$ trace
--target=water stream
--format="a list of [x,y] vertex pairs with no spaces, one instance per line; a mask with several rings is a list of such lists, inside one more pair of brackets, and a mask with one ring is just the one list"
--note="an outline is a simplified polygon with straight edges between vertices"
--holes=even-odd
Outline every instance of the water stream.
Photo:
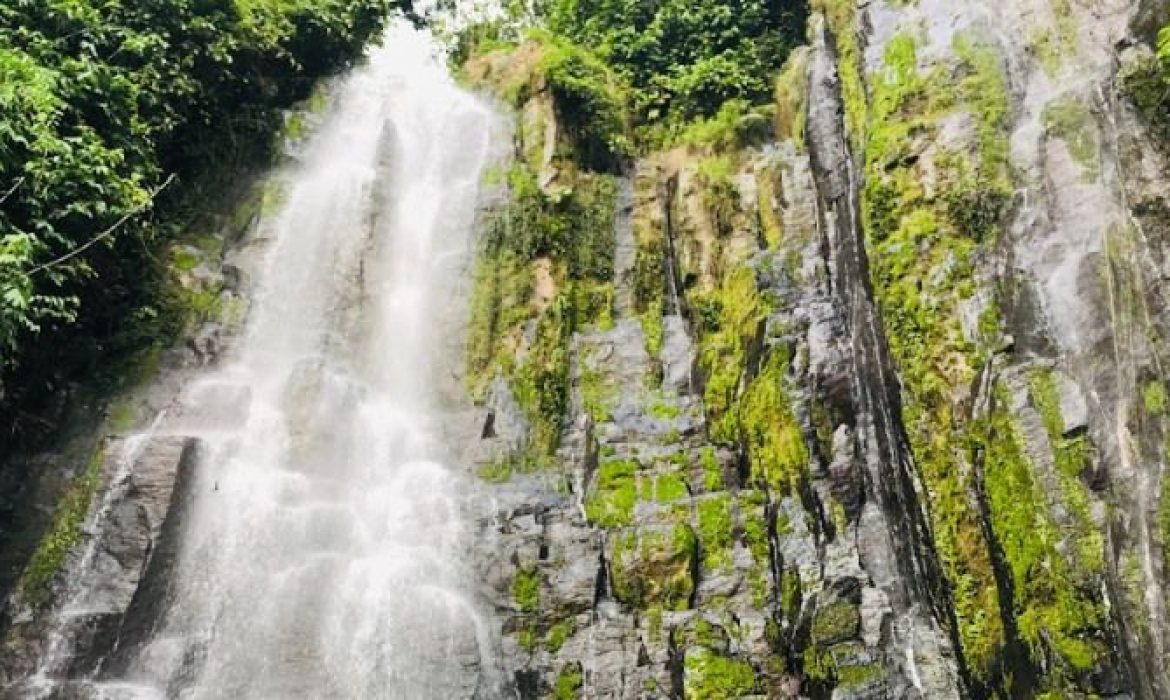
[[492,112],[453,85],[429,35],[402,23],[389,29],[384,44],[343,82],[325,122],[304,148],[279,210],[266,220],[254,245],[265,246],[247,326],[224,366],[187,389],[189,421],[179,429],[202,436],[205,446],[168,604],[152,636],[114,675],[107,669],[97,686],[104,697],[263,698],[491,698],[488,626],[467,590],[465,525],[460,504],[471,487],[452,469],[435,379],[452,374],[443,319],[457,302],[458,278],[466,274],[480,173],[491,152]]

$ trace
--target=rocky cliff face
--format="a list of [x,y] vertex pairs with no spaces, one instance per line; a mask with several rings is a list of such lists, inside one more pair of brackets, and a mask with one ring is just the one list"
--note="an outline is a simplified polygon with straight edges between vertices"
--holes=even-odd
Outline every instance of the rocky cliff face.
[[[744,116],[732,142],[696,143],[638,158],[615,178],[610,249],[603,302],[563,324],[565,420],[555,461],[500,459],[540,421],[523,386],[550,302],[576,283],[555,252],[510,273],[522,282],[479,286],[496,308],[494,383],[483,395],[492,415],[479,461],[499,492],[500,512],[482,524],[497,550],[482,563],[523,697],[1164,697],[1170,694],[1164,667],[1165,424],[1163,259],[1167,162],[1118,78],[1141,64],[1161,7],[1135,2],[824,2],[809,23],[809,45],[792,56],[778,86],[775,133]],[[518,105],[516,169],[532,172],[544,195],[562,201],[581,191],[582,168],[559,121],[557,89],[540,75],[539,41],[472,59],[467,75]]]

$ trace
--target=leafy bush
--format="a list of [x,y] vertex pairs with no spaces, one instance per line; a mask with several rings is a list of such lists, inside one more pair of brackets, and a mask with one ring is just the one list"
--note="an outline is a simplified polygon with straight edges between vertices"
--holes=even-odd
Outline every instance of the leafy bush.
[[685,120],[714,114],[725,101],[738,98],[755,103],[769,100],[773,78],[790,49],[802,38],[808,6],[800,1],[726,0],[699,3],[677,0],[649,3],[632,0],[552,0],[547,10],[549,27],[592,49],[627,77],[634,87],[635,109],[647,121],[673,114]]

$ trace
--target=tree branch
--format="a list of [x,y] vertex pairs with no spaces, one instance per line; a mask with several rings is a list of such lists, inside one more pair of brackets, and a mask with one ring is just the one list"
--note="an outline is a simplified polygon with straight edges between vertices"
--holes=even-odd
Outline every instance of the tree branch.
[[10,189],[1,196],[0,197],[0,204],[2,204],[14,194],[18,188],[22,185],[25,180],[25,177],[21,176],[15,182]]
[[152,191],[148,200],[135,209],[127,213],[111,226],[100,233],[95,237],[84,244],[57,258],[37,266],[28,272],[28,277],[63,263],[81,254],[99,242],[113,234],[116,230],[132,218],[152,206],[155,198],[175,180],[176,175],[172,174],[160,186]]

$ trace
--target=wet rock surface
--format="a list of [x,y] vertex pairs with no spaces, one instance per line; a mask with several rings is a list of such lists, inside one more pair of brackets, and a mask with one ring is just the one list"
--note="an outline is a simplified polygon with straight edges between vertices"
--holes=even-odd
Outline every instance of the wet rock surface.
[[[30,599],[30,592],[20,588],[6,606],[9,624],[4,644],[3,674],[8,679],[29,677],[35,667],[50,675],[86,676],[98,671],[104,663],[113,661],[118,653],[142,641],[165,598],[169,569],[173,565],[187,488],[199,458],[199,440],[175,437],[171,438],[135,438],[111,441],[103,448],[101,464],[97,466],[98,485],[85,513],[79,539],[73,543],[61,568],[46,585],[52,585],[52,595],[46,600],[57,611],[51,616],[38,608],[47,603]],[[12,697],[22,697],[18,688]]]
[[[1164,697],[1164,613],[1161,512],[1166,408],[1162,356],[1166,160],[1115,81],[1118,70],[1138,63],[1161,4],[1024,1],[1005,5],[922,0],[916,3],[823,3],[810,25],[811,49],[802,55],[802,139],[741,149],[732,158],[730,210],[711,211],[703,162],[725,155],[696,147],[651,154],[629,168],[635,195],[618,216],[622,270],[637,271],[638,246],[660,245],[667,260],[662,332],[618,279],[618,316],[611,329],[585,329],[573,341],[572,407],[554,470],[510,482],[509,497],[540,508],[503,510],[483,526],[512,556],[505,574],[491,573],[521,696],[594,697]],[[730,291],[747,278],[766,304],[728,350],[725,321],[703,315],[743,300]],[[768,426],[751,423],[761,384],[770,387]],[[512,581],[533,581],[538,596],[518,605]],[[730,377],[718,372],[710,358],[740,364]],[[797,434],[801,448],[775,450]]]

